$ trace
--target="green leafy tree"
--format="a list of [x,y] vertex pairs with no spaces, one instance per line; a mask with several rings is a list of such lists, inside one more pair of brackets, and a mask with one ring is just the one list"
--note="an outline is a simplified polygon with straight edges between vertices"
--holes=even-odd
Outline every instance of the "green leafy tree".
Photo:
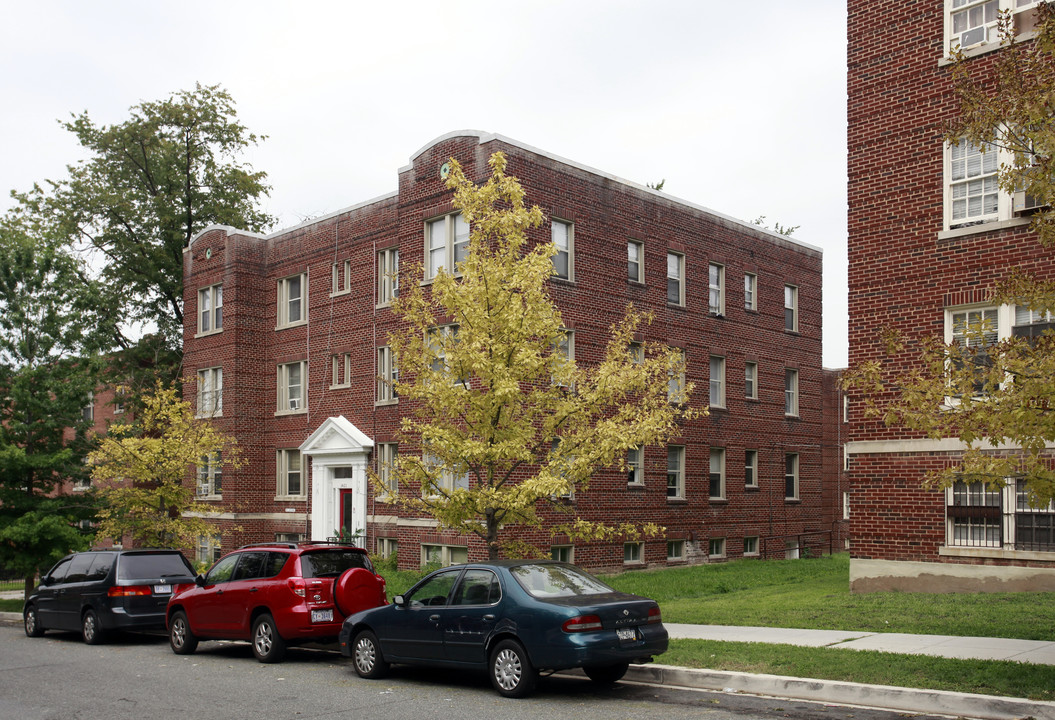
[[104,502],[97,531],[99,536],[119,540],[129,536],[136,545],[159,547],[192,547],[202,537],[216,537],[216,526],[205,518],[215,511],[211,506],[196,501],[195,489],[183,483],[190,468],[212,462],[233,468],[242,466],[236,441],[217,430],[210,421],[195,417],[189,403],[180,398],[180,389],[159,384],[152,394],[143,398],[142,408],[133,423],[112,424],[96,450],[89,455],[92,478]]
[[98,343],[98,319],[88,298],[70,294],[83,267],[70,255],[15,216],[0,218],[0,567],[26,576],[26,594],[31,591],[36,573],[72,550],[84,548],[91,538],[80,529],[81,522],[92,517],[96,508],[91,492],[70,493],[73,483],[87,478],[83,460],[90,446],[90,423],[82,413],[94,390],[98,364],[90,359]]
[[[614,326],[603,360],[591,367],[578,366],[563,349],[566,337],[560,313],[547,292],[548,279],[553,275],[553,244],[530,245],[526,232],[544,220],[539,207],[525,207],[523,190],[516,179],[505,174],[506,158],[499,152],[490,158],[492,177],[477,187],[454,160],[447,184],[454,193],[453,203],[471,227],[468,254],[457,266],[457,275],[442,270],[427,290],[414,282],[393,306],[406,328],[389,338],[399,364],[398,395],[412,410],[402,421],[402,441],[421,450],[418,454],[399,454],[392,472],[403,491],[392,500],[432,516],[443,527],[477,535],[485,541],[493,559],[502,551],[531,552],[515,540],[520,529],[544,527],[543,507],[554,513],[570,512],[560,497],[585,490],[597,469],[623,465],[628,449],[662,442],[679,431],[679,422],[700,414],[686,405],[692,387],[683,383],[683,358],[678,351],[657,345],[633,347],[634,330],[649,319],[629,308],[623,320]],[[607,524],[570,516],[553,529],[584,541],[661,532],[655,525]]]
[[784,226],[778,222],[775,223],[771,229],[766,222],[766,215],[761,215],[752,221],[752,224],[762,227],[767,230],[786,237],[792,236],[801,226]]
[[[1055,337],[1050,330],[1035,338],[1014,337],[998,342],[993,320],[981,314],[968,316],[954,329],[955,341],[946,345],[943,338],[930,337],[915,341],[888,327],[881,334],[888,358],[914,357],[914,362],[884,362],[883,358],[865,362],[846,375],[845,385],[862,390],[866,415],[917,431],[929,438],[958,438],[967,447],[960,462],[925,476],[926,486],[946,487],[958,481],[983,482],[995,489],[1012,480],[1024,479],[1032,503],[1043,507],[1055,497],[1055,477],[1049,448],[1055,441]],[[1005,192],[1025,191],[1043,208],[1033,215],[1031,227],[1045,248],[1055,246],[1055,100],[1055,11],[1048,3],[1040,3],[1035,38],[1024,43],[1017,41],[1010,13],[1002,13],[998,25],[1004,46],[991,64],[972,62],[959,51],[954,52],[952,78],[960,112],[945,125],[945,140],[952,145],[965,141],[988,152],[1006,151],[1009,161],[1000,165],[999,184]],[[1055,312],[1055,282],[1013,268],[991,289],[990,303],[1024,306],[1042,314]],[[1015,452],[992,452],[1000,446],[1013,448]]]
[[46,222],[73,248],[87,251],[100,270],[102,302],[119,310],[112,337],[115,348],[126,348],[134,343],[126,334],[129,323],[155,327],[170,349],[179,352],[182,329],[182,252],[192,237],[210,224],[225,224],[258,232],[274,221],[257,207],[259,200],[267,194],[266,175],[240,160],[241,155],[263,138],[250,133],[238,120],[233,99],[222,87],[197,85],[194,90],[178,92],[164,100],[141,103],[131,108],[128,120],[112,125],[98,125],[84,112],[61,125],[74,134],[90,157],[68,168],[69,177],[15,196],[25,212]]

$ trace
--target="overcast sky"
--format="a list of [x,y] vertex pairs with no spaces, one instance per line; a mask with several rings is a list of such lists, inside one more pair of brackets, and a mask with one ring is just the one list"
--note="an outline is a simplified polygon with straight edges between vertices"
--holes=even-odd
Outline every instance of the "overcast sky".
[[0,0],[0,95],[4,108],[0,113],[0,211],[11,206],[7,191],[65,175],[65,166],[83,157],[76,140],[55,121],[86,110],[98,125],[123,121],[130,106],[202,84],[222,84],[235,98],[240,119],[253,132],[269,136],[248,158],[256,169],[266,171],[273,189],[264,209],[279,218],[278,229],[396,190],[398,169],[421,147],[449,131],[471,129],[496,133],[640,184],[666,180],[664,192],[737,218],[800,226],[793,238],[824,249],[824,365],[839,368],[847,363],[845,1],[589,0],[323,2],[231,1]]

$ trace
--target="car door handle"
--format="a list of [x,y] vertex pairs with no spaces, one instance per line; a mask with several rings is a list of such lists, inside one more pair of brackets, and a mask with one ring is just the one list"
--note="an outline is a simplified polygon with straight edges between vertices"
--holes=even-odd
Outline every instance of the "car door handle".
[[491,622],[495,620],[495,615],[491,614],[487,614],[482,617],[482,619],[486,622]]
[[429,617],[430,622],[439,622],[441,616],[438,614],[434,614]]
[[258,591],[258,588],[256,587],[252,587],[249,591],[254,593]]

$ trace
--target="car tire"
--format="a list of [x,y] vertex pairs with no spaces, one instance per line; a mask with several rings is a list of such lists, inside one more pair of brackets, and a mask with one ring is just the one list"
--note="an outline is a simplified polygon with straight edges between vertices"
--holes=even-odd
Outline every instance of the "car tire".
[[273,617],[268,614],[263,614],[256,619],[252,627],[251,642],[254,655],[261,663],[274,663],[281,662],[285,654],[287,646],[277,629]]
[[105,632],[100,623],[99,618],[94,610],[89,609],[84,612],[82,619],[82,637],[85,643],[91,645],[101,644],[104,640],[105,636]]
[[372,608],[384,603],[379,586],[379,581],[373,573],[364,568],[350,568],[335,579],[332,593],[336,607],[342,615],[346,617],[362,610]]
[[495,690],[504,697],[517,698],[525,697],[533,691],[537,683],[538,675],[522,645],[515,640],[507,639],[498,643],[491,652],[489,667],[490,680]]
[[627,672],[629,664],[624,662],[612,665],[596,666],[584,666],[583,671],[593,682],[601,684],[611,684],[619,681]]
[[372,631],[363,630],[355,636],[352,646],[352,654],[353,664],[357,674],[362,678],[371,679],[380,678],[387,674],[390,666],[383,656],[376,636]]
[[29,605],[25,608],[24,615],[24,627],[25,633],[28,637],[35,638],[43,636],[45,632],[45,628],[40,623],[36,607],[33,605]]
[[170,646],[175,654],[186,655],[194,653],[200,641],[191,631],[186,613],[180,610],[173,613],[170,624],[169,631]]

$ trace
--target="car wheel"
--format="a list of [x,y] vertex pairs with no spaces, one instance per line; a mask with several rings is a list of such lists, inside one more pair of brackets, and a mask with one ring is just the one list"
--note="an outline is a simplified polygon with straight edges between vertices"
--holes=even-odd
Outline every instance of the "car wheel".
[[194,653],[198,645],[198,638],[191,632],[188,619],[184,611],[176,611],[172,616],[169,631],[170,646],[174,653],[182,655],[190,654]]
[[521,644],[516,641],[507,639],[498,643],[492,652],[490,660],[490,678],[493,686],[500,695],[512,698],[519,698],[527,696],[534,690],[537,680],[537,673]]
[[82,619],[82,637],[85,643],[91,645],[99,644],[103,642],[105,634],[103,629],[100,624],[99,619],[95,611],[90,609],[84,612]]
[[28,605],[24,612],[24,629],[27,636],[34,638],[44,636],[45,629],[40,623],[36,607],[32,605]]
[[355,669],[360,678],[376,679],[384,676],[388,672],[389,664],[382,655],[376,635],[372,631],[364,630],[357,634],[353,642],[352,656]]
[[609,684],[617,682],[624,676],[628,669],[629,663],[618,663],[613,665],[595,666],[584,666],[583,671],[592,681],[602,684]]
[[254,654],[261,663],[274,663],[279,662],[283,659],[286,649],[286,643],[278,632],[272,616],[264,613],[255,620],[252,631],[252,646]]

